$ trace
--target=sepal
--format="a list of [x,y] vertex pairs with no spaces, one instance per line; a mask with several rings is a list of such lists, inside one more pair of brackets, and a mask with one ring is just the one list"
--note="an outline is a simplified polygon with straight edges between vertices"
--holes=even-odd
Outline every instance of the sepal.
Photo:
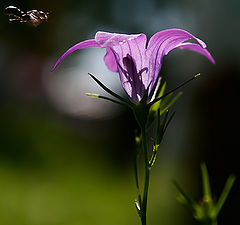
[[166,112],[164,117],[162,122],[161,119],[161,115],[160,110],[158,110],[157,117],[157,125],[156,140],[156,144],[160,145],[161,142],[168,126],[173,118],[175,114],[175,112],[173,112],[170,116],[169,118],[169,111]]
[[[173,93],[169,93],[168,95],[164,95],[164,94],[166,87],[166,83],[165,81],[159,90],[158,94],[156,96],[161,99],[155,103],[156,104],[151,105],[148,118],[147,127],[148,128],[151,126],[154,121],[158,116],[158,111],[160,111],[160,116],[161,116],[169,110],[169,109],[177,100],[182,94],[182,92],[180,92],[175,96],[172,98]],[[161,96],[166,96],[163,98],[161,98]]]
[[[108,93],[122,102],[122,104],[123,104],[131,108],[132,108],[133,104],[133,102],[132,104],[129,100],[125,99],[117,94],[113,92],[113,91],[108,88],[100,81],[93,75],[90,73],[88,73],[93,80],[104,90]],[[107,97],[103,97],[103,95],[101,98],[107,99]],[[97,96],[93,96],[91,97],[95,97]],[[108,100],[110,100],[109,97]],[[98,96],[99,98],[99,95]]]
[[149,103],[150,107],[151,106],[164,98],[170,94],[174,92],[180,88],[184,86],[193,80],[199,77],[200,75],[200,73],[199,73],[195,75],[181,84],[175,88],[169,91],[163,95],[154,99],[154,100]]
[[107,100],[112,102],[118,104],[126,106],[123,102],[120,102],[108,97],[93,93],[86,93],[86,96],[98,98]]

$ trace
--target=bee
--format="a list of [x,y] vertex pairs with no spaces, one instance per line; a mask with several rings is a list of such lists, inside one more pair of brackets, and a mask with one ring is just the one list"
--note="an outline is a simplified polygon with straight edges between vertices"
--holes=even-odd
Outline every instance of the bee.
[[14,6],[9,6],[5,8],[4,13],[10,17],[9,21],[18,21],[22,23],[27,23],[35,27],[36,27],[42,23],[47,21],[49,16],[50,12],[46,12],[39,10],[31,10],[26,12],[26,13]]

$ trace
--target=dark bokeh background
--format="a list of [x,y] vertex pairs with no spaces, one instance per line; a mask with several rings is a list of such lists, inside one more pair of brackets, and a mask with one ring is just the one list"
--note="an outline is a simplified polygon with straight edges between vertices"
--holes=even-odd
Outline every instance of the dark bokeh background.
[[[63,52],[77,42],[94,37],[95,32],[99,30],[128,33],[145,32],[148,37],[163,29],[176,27],[187,30],[207,42],[209,50],[217,61],[215,66],[200,55],[185,51],[175,50],[165,58],[161,74],[168,84],[168,88],[174,87],[192,75],[200,72],[203,76],[184,88],[184,95],[173,108],[177,113],[166,134],[157,163],[152,173],[150,191],[149,214],[149,225],[164,224],[195,224],[188,212],[176,202],[176,192],[171,179],[177,180],[196,200],[200,197],[201,191],[199,164],[204,160],[207,164],[214,194],[218,197],[230,172],[236,174],[238,178],[229,198],[220,215],[219,224],[238,224],[239,180],[240,170],[238,153],[239,149],[239,85],[240,77],[239,54],[239,42],[240,2],[236,0],[198,0],[194,1],[136,0],[79,1],[74,0],[62,1],[25,1],[0,1],[0,8],[0,188],[0,224],[18,225],[54,225],[101,224],[108,225],[117,224],[121,225],[139,224],[134,205],[135,191],[132,162],[134,143],[134,132],[136,125],[130,111],[110,103],[86,97],[85,92],[103,93],[86,73],[91,72],[119,94],[123,92],[117,75],[108,71],[103,62],[104,49],[90,49],[72,54],[60,65],[54,73],[50,73],[51,68]],[[52,12],[48,22],[36,28],[15,22],[11,23],[3,13],[5,6],[14,5],[24,10],[37,9],[48,10]]]

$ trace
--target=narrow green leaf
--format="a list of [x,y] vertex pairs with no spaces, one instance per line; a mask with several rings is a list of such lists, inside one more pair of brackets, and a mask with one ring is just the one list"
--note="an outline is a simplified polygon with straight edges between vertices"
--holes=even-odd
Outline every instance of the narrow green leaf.
[[197,208],[197,204],[188,196],[185,193],[176,181],[173,181],[173,182],[175,186],[179,192],[180,196],[181,197],[177,199],[181,202],[180,203],[189,207],[193,214],[195,216]]
[[165,115],[162,124],[160,121],[160,114],[158,110],[158,124],[157,128],[156,141],[157,144],[160,144],[162,140],[167,128],[169,124],[173,118],[175,114],[175,112],[172,113],[169,119],[168,118],[169,113],[168,109]]
[[[171,97],[173,93],[171,93],[164,98],[159,101],[160,103],[160,107],[162,107],[167,104],[167,103]],[[156,104],[159,102],[155,103]]]
[[[172,94],[170,94],[163,99],[158,102],[157,102],[153,105],[150,107],[150,111],[148,117],[147,128],[149,128],[154,121],[155,119],[159,117],[158,112],[158,111],[160,112],[160,116],[164,113],[160,110],[162,106],[161,105],[170,98]],[[161,90],[160,89],[160,93],[164,90],[166,86],[166,82],[165,82]],[[159,95],[160,97],[160,94]]]
[[95,82],[102,88],[107,92],[114,97],[115,97],[121,101],[125,103],[126,103],[126,105],[130,107],[131,109],[133,105],[134,104],[129,101],[123,98],[117,94],[112,91],[108,88],[102,83],[94,76],[92,74],[88,73]]
[[220,211],[226,200],[233,185],[236,178],[234,175],[230,175],[227,180],[225,184],[224,188],[216,205],[216,214],[217,216]]
[[147,131],[149,128],[150,128],[154,121],[156,117],[156,112],[154,111],[149,111],[148,120],[146,126]]
[[212,197],[210,184],[207,168],[205,163],[201,163],[201,170],[202,176],[203,194],[203,198],[204,202],[210,202],[212,201]]
[[[166,82],[164,82],[160,89],[159,94],[158,92],[157,98],[161,97],[164,93],[166,88]],[[157,111],[160,106],[162,100],[161,100],[157,102],[153,105],[152,104],[151,110],[156,111]]]
[[169,113],[169,110],[167,110],[162,123],[161,125],[163,129],[164,128],[167,122],[168,117]]
[[176,112],[174,111],[171,115],[164,127],[163,132],[164,134],[167,128],[174,116]]
[[99,98],[100,95],[99,94],[91,93],[85,93],[86,96],[92,97]]
[[165,107],[163,105],[161,108],[161,114],[162,114],[172,106],[183,93],[181,92],[179,92]]
[[167,121],[168,116],[169,112],[170,111],[167,111],[163,119],[163,121],[161,124],[160,108],[157,112],[157,124],[156,139],[156,143],[159,144],[160,144],[163,138],[164,132],[164,128]]
[[122,105],[127,106],[124,102],[120,102],[108,97],[102,96],[98,94],[90,93],[86,93],[86,96],[98,98],[107,100],[112,102],[118,104]]
[[181,84],[175,88],[167,92],[167,93],[162,96],[158,98],[157,98],[150,103],[149,102],[150,106],[154,104],[164,98],[168,95],[174,92],[178,89],[184,86],[193,80],[199,77],[200,76],[200,72],[199,74],[197,74],[192,77]]
[[[169,101],[173,93],[171,93],[164,98],[160,100],[151,106],[150,111],[148,118],[147,128],[149,128],[158,115],[158,110],[160,110],[160,116],[164,114],[177,100],[182,94],[183,93],[178,93],[173,99]],[[164,93],[166,87],[166,83],[165,81],[161,88],[159,93],[158,96],[162,96]]]
[[140,102],[140,104],[145,104],[143,105],[147,104],[149,89],[150,87],[152,82],[150,82],[146,90],[145,91],[143,96]]
[[194,76],[196,78],[200,76],[202,74],[199,73]]

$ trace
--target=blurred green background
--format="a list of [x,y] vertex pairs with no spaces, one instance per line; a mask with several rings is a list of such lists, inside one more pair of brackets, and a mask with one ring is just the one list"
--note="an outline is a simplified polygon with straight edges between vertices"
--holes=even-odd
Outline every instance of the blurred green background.
[[[26,1],[0,1],[0,143],[0,224],[9,225],[75,225],[79,224],[128,225],[140,224],[134,205],[136,194],[133,172],[134,131],[137,127],[131,114],[128,110],[110,103],[86,97],[85,92],[104,93],[86,73],[91,72],[112,89],[123,95],[118,75],[108,71],[103,62],[104,49],[92,49],[76,52],[63,61],[54,73],[50,72],[52,66],[65,50],[80,41],[94,37],[95,32],[99,30],[123,33],[146,33],[148,37],[163,29],[176,27],[189,31],[206,42],[209,50],[217,61],[214,66],[203,57],[195,53],[177,50],[172,52],[165,58],[161,74],[163,78],[168,84],[168,88],[172,88],[194,74],[201,72],[203,76],[184,88],[184,94],[173,108],[177,113],[167,132],[155,167],[151,175],[149,208],[148,213],[149,225],[165,224],[170,225],[195,224],[189,213],[176,202],[176,191],[171,179],[177,180],[185,190],[198,200],[201,193],[199,162],[205,161],[208,167],[214,193],[219,196],[228,174],[235,173],[239,179],[240,171],[238,152],[239,148],[239,87],[240,75],[239,54],[240,46],[239,42],[240,2],[236,0],[198,0],[194,1],[186,0],[138,0],[114,0],[96,1],[66,0],[60,1],[32,0]],[[51,10],[49,21],[36,28],[16,22],[11,23],[3,12],[5,6],[14,5],[25,11],[33,9]],[[220,217],[219,224],[237,224],[238,203],[240,199],[238,179]]]

